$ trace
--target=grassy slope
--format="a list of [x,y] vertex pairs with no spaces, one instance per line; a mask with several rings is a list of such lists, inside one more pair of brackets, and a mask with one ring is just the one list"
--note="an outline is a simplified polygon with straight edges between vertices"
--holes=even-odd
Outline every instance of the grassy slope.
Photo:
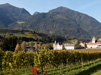
[[90,75],[101,75],[101,70],[98,70],[98,71]]

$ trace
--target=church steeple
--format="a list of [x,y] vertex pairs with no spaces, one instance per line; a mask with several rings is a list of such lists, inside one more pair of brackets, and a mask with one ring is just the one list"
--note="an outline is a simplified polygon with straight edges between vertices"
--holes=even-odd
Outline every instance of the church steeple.
[[96,38],[94,36],[92,39],[92,43],[95,43],[96,42]]

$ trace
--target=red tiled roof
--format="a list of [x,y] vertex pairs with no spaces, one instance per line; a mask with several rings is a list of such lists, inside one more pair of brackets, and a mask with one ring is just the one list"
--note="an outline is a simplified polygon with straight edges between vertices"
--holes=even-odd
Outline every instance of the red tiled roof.
[[96,43],[86,43],[86,45],[96,45]]
[[97,44],[101,44],[101,42],[96,42]]

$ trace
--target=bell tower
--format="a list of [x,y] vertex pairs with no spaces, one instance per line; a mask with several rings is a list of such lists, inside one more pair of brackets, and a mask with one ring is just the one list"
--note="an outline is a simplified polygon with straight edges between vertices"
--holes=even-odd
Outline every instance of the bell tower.
[[96,42],[96,38],[94,36],[92,39],[92,43],[95,43]]

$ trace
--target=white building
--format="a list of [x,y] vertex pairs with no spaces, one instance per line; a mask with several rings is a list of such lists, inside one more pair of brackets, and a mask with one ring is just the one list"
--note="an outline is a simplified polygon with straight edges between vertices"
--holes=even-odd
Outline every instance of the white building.
[[56,43],[56,40],[55,43],[53,45],[53,49],[56,50],[62,50],[63,49],[63,45],[60,43]]
[[83,47],[85,47],[85,43],[81,42],[80,41],[80,45]]
[[92,43],[86,43],[86,47],[89,48],[97,48],[98,46],[96,43],[96,38],[94,36],[92,39]]
[[96,45],[97,43],[98,48],[101,48],[101,42],[97,42]]
[[55,43],[53,45],[53,49],[56,50],[64,50],[62,49],[70,50],[74,50],[75,49],[75,45],[73,44],[64,44],[64,45],[61,43],[56,43],[56,40]]
[[74,50],[75,49],[75,45],[73,44],[64,44],[64,48],[67,50]]
[[96,43],[86,43],[86,47],[89,48],[97,48],[98,47]]
[[99,49],[100,47],[101,49],[101,38],[99,38],[96,43]]
[[85,46],[85,48],[101,48],[101,38],[97,39],[94,37],[93,37],[91,42],[87,43],[84,43],[80,42],[80,44],[82,47]]

